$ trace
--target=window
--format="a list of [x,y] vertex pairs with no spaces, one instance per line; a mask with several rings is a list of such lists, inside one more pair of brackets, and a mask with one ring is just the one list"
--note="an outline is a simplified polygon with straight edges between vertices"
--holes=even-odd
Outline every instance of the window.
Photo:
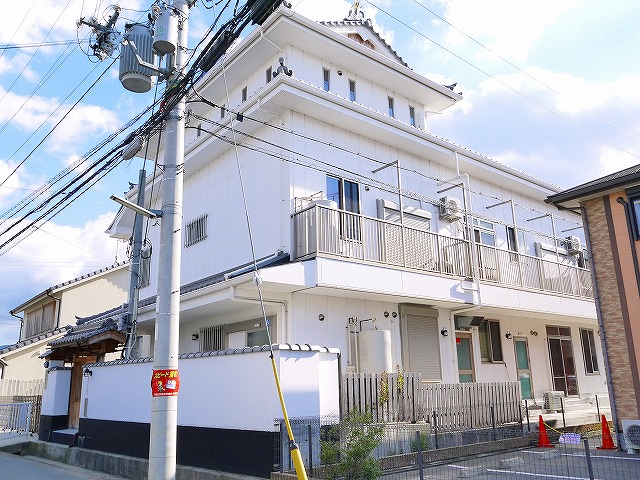
[[197,125],[197,137],[200,137],[202,133],[202,125],[201,123]]
[[580,329],[580,334],[583,354],[585,366],[585,370],[587,374],[599,373],[593,330],[589,329]]
[[151,262],[152,250],[151,246],[146,246],[141,249],[140,254],[140,263],[138,275],[139,281],[139,288],[145,287],[150,284],[150,270]]
[[247,100],[248,93],[246,85],[242,90],[241,97],[241,101],[244,102]]
[[194,244],[203,240],[207,237],[207,221],[209,215],[205,214],[197,218],[186,224],[185,229],[185,247],[188,247]]
[[[513,226],[506,226],[507,240],[507,247],[510,252],[526,253],[526,246],[524,232],[520,230]],[[516,255],[510,255],[510,260],[514,261],[518,260]]]
[[273,78],[272,67],[268,67],[266,70],[265,74],[266,78],[266,83],[269,83],[272,79]]
[[411,126],[415,127],[416,125],[415,113],[415,109],[413,106],[409,106],[409,122]]
[[339,209],[351,213],[342,213],[340,216],[340,222],[341,234],[347,238],[353,240],[360,240],[360,219],[355,215],[351,214],[360,214],[359,191],[359,187],[358,183],[327,175],[326,184],[327,191],[326,198],[335,201],[338,205]]
[[44,332],[54,330],[56,321],[55,312],[55,301],[52,301],[25,314],[22,336],[22,340]]
[[201,327],[199,330],[199,350],[202,352],[224,350],[224,325],[213,325],[215,326]]
[[388,97],[388,115],[393,118],[395,117],[394,100],[394,98],[392,97]]
[[495,235],[494,224],[490,222],[475,218],[473,219],[474,229],[475,242],[482,245],[495,246]]
[[355,101],[356,99],[356,84],[355,80],[351,80],[350,78],[349,83],[349,97],[350,101]]
[[640,196],[629,197],[629,202],[632,208],[631,214],[633,223],[633,229],[635,237],[635,241],[640,239]]
[[490,320],[484,320],[479,327],[479,339],[481,354],[481,358],[483,362],[503,362],[503,357],[501,344],[500,327],[499,322]]
[[221,109],[220,118],[223,119],[225,117],[226,113],[226,105],[223,104],[221,107]]
[[327,68],[323,68],[323,88],[326,92],[330,90],[330,72]]

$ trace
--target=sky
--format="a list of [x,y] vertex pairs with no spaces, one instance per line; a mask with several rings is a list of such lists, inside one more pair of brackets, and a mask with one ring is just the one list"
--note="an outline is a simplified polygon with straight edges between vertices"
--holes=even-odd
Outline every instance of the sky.
[[[640,3],[635,0],[539,0],[531,3],[508,0],[362,0],[360,5],[376,29],[414,71],[446,86],[455,82],[464,99],[430,120],[430,132],[565,189],[640,162]],[[10,212],[20,201],[72,165],[153,101],[154,90],[146,94],[133,94],[123,89],[118,81],[117,62],[96,60],[84,40],[90,33],[88,26],[77,27],[78,18],[94,16],[102,22],[113,13],[112,3],[96,0],[37,0],[13,3],[0,19],[0,213]],[[10,315],[12,309],[54,285],[125,259],[128,247],[103,233],[118,209],[108,196],[122,193],[136,180],[143,161],[136,158],[117,167],[77,200],[9,250],[0,250],[0,346],[18,341],[20,320]],[[293,10],[315,20],[342,20],[353,3],[341,0],[290,0]],[[190,46],[198,43],[218,13],[211,0],[198,0],[190,15]],[[125,21],[145,19],[152,0],[123,0],[118,30],[123,31]],[[0,218],[0,233],[18,220],[8,213]]]

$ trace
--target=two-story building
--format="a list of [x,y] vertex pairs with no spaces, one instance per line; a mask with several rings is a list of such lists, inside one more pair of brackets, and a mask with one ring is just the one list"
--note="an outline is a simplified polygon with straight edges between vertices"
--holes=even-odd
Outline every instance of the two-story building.
[[[214,440],[224,445],[246,445],[248,437],[265,447],[279,410],[263,346],[270,340],[278,346],[279,366],[292,417],[338,413],[339,378],[349,372],[401,371],[420,373],[423,383],[519,382],[523,398],[541,401],[548,390],[578,398],[607,393],[588,259],[584,250],[580,215],[557,211],[543,200],[560,189],[431,133],[429,119],[462,100],[462,95],[411,70],[356,9],[343,21],[317,23],[283,5],[235,46],[203,78],[189,96],[186,133],[180,316],[181,386],[179,405],[178,462],[261,475],[273,465],[271,453],[247,460],[246,452],[226,450],[199,456],[193,453]],[[92,365],[84,380],[79,432],[85,446],[144,457],[148,439],[150,362],[139,359]],[[155,331],[159,228],[152,222],[148,229],[137,329],[137,357],[151,356]],[[161,169],[144,184],[148,208],[158,209],[162,202]],[[122,208],[109,230],[113,237],[129,238],[134,213]],[[109,385],[137,399],[126,408],[109,402]],[[114,433],[140,441],[106,442]],[[147,153],[162,166],[163,151]],[[261,278],[261,292],[256,291],[255,268]],[[135,202],[136,188],[128,196]]]

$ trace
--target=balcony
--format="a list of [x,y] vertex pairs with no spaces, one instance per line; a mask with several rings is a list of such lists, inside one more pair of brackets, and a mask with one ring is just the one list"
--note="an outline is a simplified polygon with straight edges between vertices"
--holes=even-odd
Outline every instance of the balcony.
[[[302,260],[319,256],[344,258],[451,277],[473,278],[471,243],[467,240],[407,227],[400,224],[336,209],[315,202],[292,215],[295,241],[295,260]],[[587,298],[594,298],[590,270],[576,266],[488,246],[476,245],[480,281],[512,287],[549,292]]]

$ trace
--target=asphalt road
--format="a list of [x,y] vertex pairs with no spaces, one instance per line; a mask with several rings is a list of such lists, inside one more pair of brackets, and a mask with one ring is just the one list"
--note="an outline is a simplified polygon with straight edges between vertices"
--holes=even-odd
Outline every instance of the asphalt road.
[[36,457],[15,455],[3,452],[0,452],[0,480],[121,480],[121,477],[104,474],[64,464],[49,461]]

